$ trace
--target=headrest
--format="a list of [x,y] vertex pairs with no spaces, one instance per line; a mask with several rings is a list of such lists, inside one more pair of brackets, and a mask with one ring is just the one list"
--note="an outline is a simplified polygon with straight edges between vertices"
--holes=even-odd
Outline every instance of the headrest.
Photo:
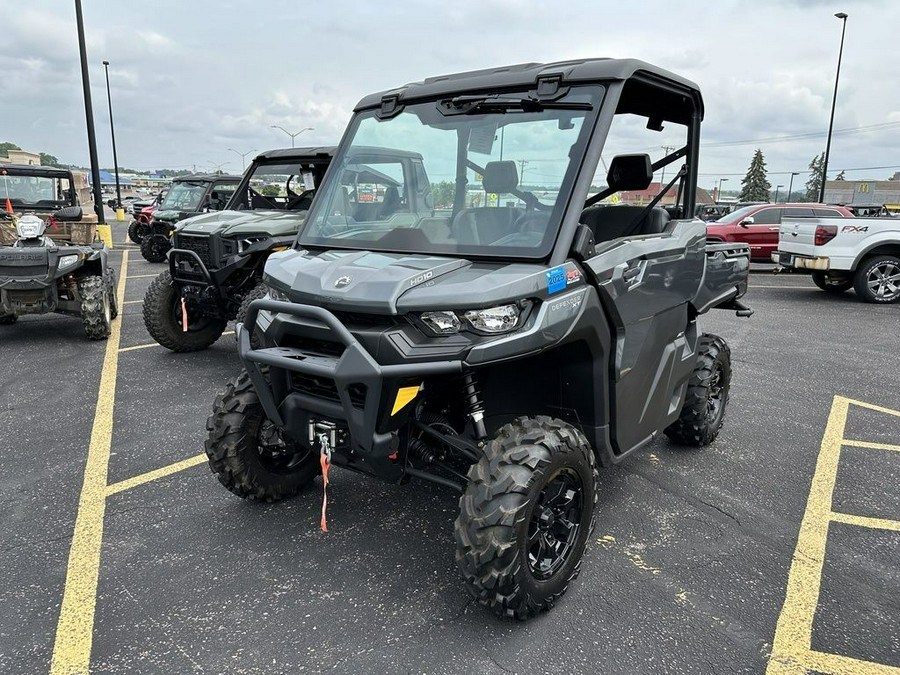
[[628,155],[618,155],[614,157],[610,165],[607,177],[608,188],[615,191],[634,190],[645,190],[653,180],[653,170],[649,154],[630,154]]
[[489,193],[504,194],[511,193],[518,185],[518,176],[515,161],[507,160],[502,161],[492,161],[487,163],[484,168],[483,178],[482,182],[484,190]]

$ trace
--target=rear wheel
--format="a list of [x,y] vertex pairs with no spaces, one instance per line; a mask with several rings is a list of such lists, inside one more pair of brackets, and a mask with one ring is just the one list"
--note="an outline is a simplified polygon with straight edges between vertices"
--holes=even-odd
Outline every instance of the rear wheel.
[[141,253],[145,260],[152,263],[157,263],[165,261],[167,252],[171,248],[171,244],[168,238],[162,235],[156,234],[145,235],[141,243]]
[[147,225],[135,219],[130,222],[128,229],[128,235],[131,240],[132,241],[137,244],[141,244],[147,233]]
[[862,262],[856,272],[854,279],[854,288],[858,296],[866,302],[882,304],[896,303],[900,298],[900,257],[892,255],[874,256]]
[[102,276],[87,276],[78,280],[78,290],[81,301],[81,309],[83,325],[87,337],[92,340],[100,340],[109,338],[111,330],[112,310],[110,300],[109,286]]
[[851,278],[833,276],[829,277],[827,273],[818,271],[812,273],[812,279],[816,286],[827,293],[837,295],[842,293],[849,289],[853,286],[853,279]]
[[689,446],[704,446],[713,442],[721,429],[729,396],[731,373],[730,350],[723,338],[710,334],[703,334],[700,339],[699,352],[696,365],[688,381],[686,397],[678,419],[663,432],[677,444]]
[[247,373],[243,371],[237,378],[229,382],[224,393],[216,398],[212,413],[207,422],[208,437],[205,446],[211,468],[222,485],[235,494],[245,499],[273,502],[296,495],[321,472],[318,454],[288,438],[267,418]]
[[14,314],[2,314],[0,317],[0,325],[10,325],[16,322],[18,317]]
[[178,286],[173,282],[169,271],[164,271],[152,281],[145,295],[143,306],[143,319],[149,334],[161,345],[175,352],[189,352],[205,349],[217,341],[224,331],[227,324],[225,320],[207,317],[194,312],[189,312],[186,332],[183,325],[182,297]]
[[578,573],[584,549],[593,527],[593,512],[597,497],[598,476],[591,447],[581,432],[560,420],[542,416],[532,418],[522,417],[502,427],[485,449],[483,458],[468,471],[469,483],[460,502],[460,513],[455,523],[456,559],[463,573],[468,590],[482,604],[503,616],[525,619],[552,607]]

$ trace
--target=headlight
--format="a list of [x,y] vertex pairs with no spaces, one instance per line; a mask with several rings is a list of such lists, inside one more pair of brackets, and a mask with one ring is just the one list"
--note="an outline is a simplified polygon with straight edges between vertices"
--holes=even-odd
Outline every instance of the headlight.
[[68,255],[60,256],[58,264],[58,269],[62,269],[77,263],[79,259],[79,255],[75,254]]
[[290,299],[285,292],[271,286],[268,286],[268,294],[269,298],[273,300],[286,302],[290,302]]
[[246,237],[239,239],[237,245],[238,253],[241,253],[255,244],[268,238],[268,235],[263,235],[259,236],[252,236]]
[[465,318],[475,330],[486,333],[496,334],[512,331],[517,327],[520,316],[520,309],[515,305],[510,304],[482,310],[473,310],[465,312]]
[[19,238],[26,239],[36,238],[42,235],[46,226],[42,220],[36,216],[30,215],[25,215],[18,220],[16,227]]
[[432,311],[420,314],[420,319],[430,330],[439,335],[446,335],[458,333],[460,328],[460,320],[453,311]]

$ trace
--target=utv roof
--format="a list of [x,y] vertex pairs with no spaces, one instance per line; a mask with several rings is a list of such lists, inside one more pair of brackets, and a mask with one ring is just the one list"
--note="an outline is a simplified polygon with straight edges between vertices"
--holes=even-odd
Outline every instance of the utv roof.
[[636,76],[642,76],[658,82],[667,82],[694,95],[700,102],[700,91],[698,85],[693,82],[666,70],[640,60],[628,59],[594,58],[590,59],[564,61],[546,64],[528,63],[434,77],[393,89],[369,95],[360,100],[355,109],[357,111],[381,106],[383,99],[396,97],[398,104],[419,99],[430,99],[453,95],[463,92],[492,91],[534,87],[540,78],[560,78],[560,85],[615,80],[625,81]]
[[232,182],[237,183],[241,181],[241,176],[237,176],[221,174],[192,174],[188,175],[176,176],[172,178],[172,182],[212,182],[216,181],[223,182]]
[[38,165],[17,164],[0,162],[0,171],[6,171],[11,175],[23,175],[47,177],[67,177],[71,174],[71,169]]
[[293,148],[275,149],[262,152],[255,157],[254,161],[277,159],[283,159],[304,160],[318,158],[332,158],[336,150],[336,146],[322,146],[320,147],[311,147]]

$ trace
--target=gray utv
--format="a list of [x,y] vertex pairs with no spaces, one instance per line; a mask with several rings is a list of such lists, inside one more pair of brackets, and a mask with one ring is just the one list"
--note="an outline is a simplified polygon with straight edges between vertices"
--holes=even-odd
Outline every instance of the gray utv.
[[[440,77],[365,97],[358,106],[293,248],[271,255],[264,270],[269,297],[250,303],[244,324],[238,327],[238,348],[245,370],[217,397],[208,424],[207,455],[222,485],[243,498],[272,501],[297,494],[332,464],[398,484],[416,478],[461,491],[455,534],[457,562],[473,597],[501,615],[523,619],[550,608],[576,576],[593,526],[599,467],[614,464],[664,433],[677,445],[702,446],[714,441],[723,423],[731,375],[730,349],[720,337],[700,332],[698,317],[714,307],[750,314],[740,300],[747,288],[750,249],[744,244],[707,245],[705,224],[694,216],[702,101],[697,85],[659,68],[636,60],[599,59],[548,64],[528,64]],[[648,193],[655,173],[671,163],[675,178],[642,204],[618,205]],[[654,161],[640,149],[664,145],[678,149]],[[388,156],[405,153],[422,158],[413,170]],[[389,178],[396,194],[378,190]],[[251,329],[261,334],[259,346],[250,343]]]

